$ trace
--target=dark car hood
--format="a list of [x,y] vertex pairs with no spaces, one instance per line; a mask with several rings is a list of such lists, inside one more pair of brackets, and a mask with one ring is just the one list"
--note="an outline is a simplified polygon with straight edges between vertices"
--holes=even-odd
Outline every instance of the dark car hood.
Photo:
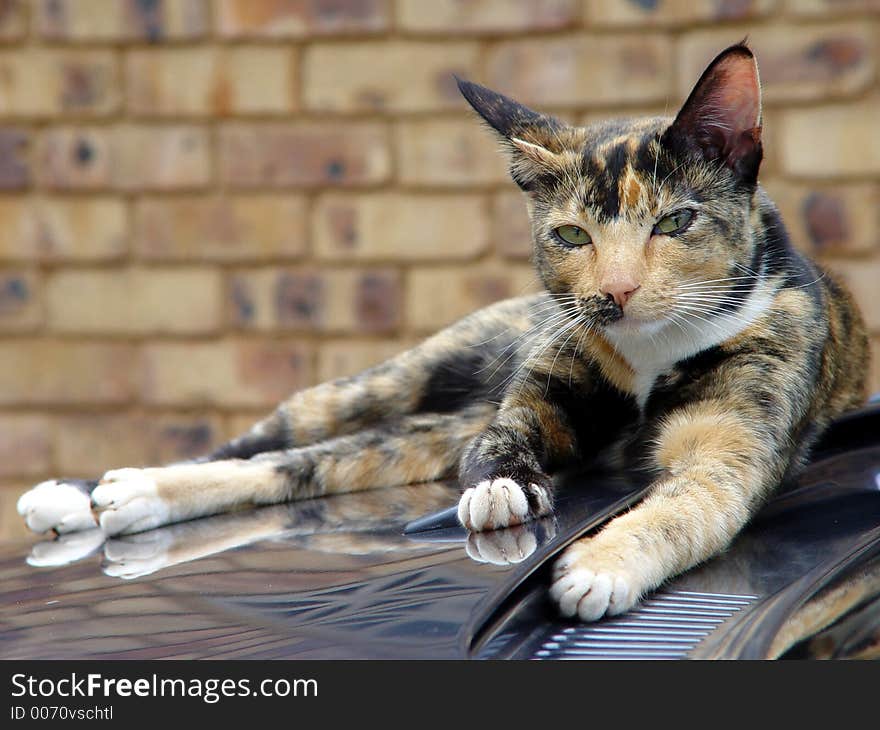
[[[629,614],[584,626],[559,619],[545,597],[552,557],[567,544],[642,497],[646,484],[635,477],[583,474],[562,480],[556,518],[513,529],[470,535],[455,525],[450,508],[459,492],[452,485],[432,484],[340,496],[213,517],[104,542],[98,531],[73,534],[47,542],[5,545],[0,551],[2,582],[0,653],[5,659],[120,658],[660,658],[695,657],[763,658],[788,652],[869,655],[878,644],[880,578],[880,407],[850,415],[832,428],[805,474],[765,507],[725,554],[668,583]],[[823,645],[808,645],[822,632]]]

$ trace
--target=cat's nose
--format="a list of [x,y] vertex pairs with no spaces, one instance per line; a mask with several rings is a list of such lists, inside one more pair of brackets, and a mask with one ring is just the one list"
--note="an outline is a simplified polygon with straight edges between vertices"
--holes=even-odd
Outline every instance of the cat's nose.
[[640,287],[638,283],[631,279],[627,278],[620,278],[603,282],[600,288],[601,292],[614,301],[622,309],[632,296]]

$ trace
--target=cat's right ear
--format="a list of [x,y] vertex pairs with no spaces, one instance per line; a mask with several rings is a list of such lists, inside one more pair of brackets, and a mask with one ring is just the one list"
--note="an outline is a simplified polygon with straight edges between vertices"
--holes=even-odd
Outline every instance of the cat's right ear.
[[552,172],[560,166],[559,132],[566,126],[553,117],[539,113],[504,95],[472,82],[456,77],[459,90],[471,106],[500,137],[511,155],[511,173],[515,181],[522,189],[529,189],[529,183],[542,172]]

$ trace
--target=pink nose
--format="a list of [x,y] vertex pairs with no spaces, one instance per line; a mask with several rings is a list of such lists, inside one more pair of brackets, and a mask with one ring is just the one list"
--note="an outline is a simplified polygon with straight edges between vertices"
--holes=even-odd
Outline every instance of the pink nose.
[[621,279],[604,282],[600,288],[601,292],[614,300],[619,307],[623,308],[635,292],[639,289],[640,285],[632,280],[626,279]]

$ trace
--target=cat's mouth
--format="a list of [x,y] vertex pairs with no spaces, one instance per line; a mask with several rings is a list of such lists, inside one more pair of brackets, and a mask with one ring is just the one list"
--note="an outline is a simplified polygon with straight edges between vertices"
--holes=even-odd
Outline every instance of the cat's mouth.
[[593,322],[604,327],[608,326],[625,318],[625,316],[622,308],[612,301],[600,296],[596,295],[580,299],[580,304],[584,315]]
[[655,334],[664,328],[668,322],[665,318],[646,317],[622,313],[619,318],[604,325],[607,328],[619,333],[643,335],[649,336]]

